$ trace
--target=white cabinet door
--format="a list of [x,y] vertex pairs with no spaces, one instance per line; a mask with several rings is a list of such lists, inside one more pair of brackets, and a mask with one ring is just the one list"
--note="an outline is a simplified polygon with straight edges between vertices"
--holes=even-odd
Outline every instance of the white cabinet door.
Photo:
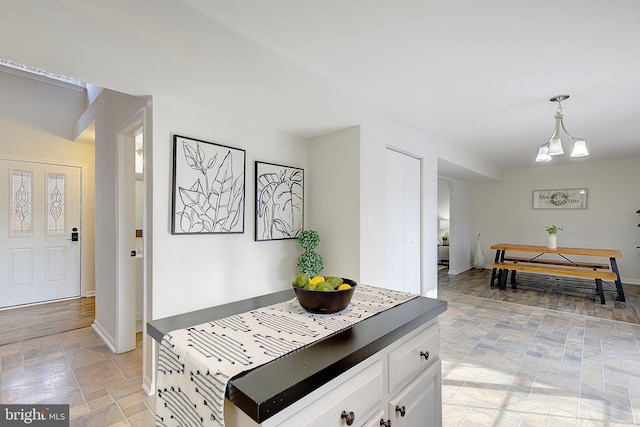
[[430,366],[404,389],[389,401],[388,410],[388,415],[391,420],[392,427],[412,427],[416,426],[427,427],[440,427],[442,423],[441,370],[441,364],[439,358],[432,362]]
[[[5,307],[71,297],[80,296],[80,223],[81,171],[80,167],[11,160],[0,160],[0,200],[5,208],[0,210],[0,307]],[[77,241],[71,240],[74,227],[79,236]]]
[[385,195],[387,234],[387,278],[385,286],[389,288],[420,294],[421,269],[420,254],[421,230],[420,222],[421,198],[420,190],[421,186],[420,160],[387,148],[386,153],[386,188]]

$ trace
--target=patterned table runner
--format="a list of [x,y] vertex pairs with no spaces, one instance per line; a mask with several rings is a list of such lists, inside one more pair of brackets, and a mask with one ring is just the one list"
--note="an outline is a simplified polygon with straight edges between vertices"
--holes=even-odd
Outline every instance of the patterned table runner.
[[184,329],[173,331],[165,335],[160,346],[157,377],[158,391],[156,398],[156,426],[176,427],[224,426],[223,409],[225,393],[229,379],[238,374],[269,362],[286,354],[336,333],[372,316],[416,297],[418,295],[358,284],[348,308],[333,314],[315,314],[304,311],[295,297],[291,300]]

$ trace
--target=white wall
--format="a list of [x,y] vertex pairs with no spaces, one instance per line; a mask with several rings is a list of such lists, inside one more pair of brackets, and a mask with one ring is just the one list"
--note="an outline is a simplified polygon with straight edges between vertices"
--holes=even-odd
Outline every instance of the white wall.
[[[359,227],[323,225],[321,198],[328,198],[335,189],[331,183],[324,183],[330,188],[319,188],[311,178],[328,165],[311,155],[307,140],[282,133],[256,123],[247,123],[242,117],[232,117],[207,109],[206,105],[181,104],[178,100],[154,97],[153,200],[153,319],[168,316],[288,288],[296,272],[296,260],[301,252],[296,240],[254,242],[254,161],[259,160],[304,168],[309,178],[305,218],[310,227],[322,226],[320,253],[346,239],[358,242],[359,248],[351,253],[351,244],[325,254],[327,263],[335,262],[341,271],[345,262],[337,260],[341,253],[348,260],[360,260],[360,269],[344,266],[364,283],[382,284],[386,279],[384,191],[385,157],[386,144],[393,142],[406,151],[421,154],[425,152],[423,136],[373,111],[371,117],[360,130],[360,147],[356,147],[357,128],[315,139],[310,144],[326,143],[334,147],[345,144],[346,156],[344,160],[335,159],[340,165],[358,161],[353,159],[359,149],[360,163]],[[240,148],[247,150],[245,232],[240,235],[170,235],[171,177],[171,137],[174,133]],[[422,223],[434,224],[436,220],[436,160],[433,156],[423,160],[423,198]],[[434,296],[437,288],[436,267],[427,262],[422,272],[423,292]],[[423,227],[423,259],[432,260],[436,258],[436,246],[424,242],[433,242],[436,237],[434,227]],[[354,179],[342,196],[351,198],[356,187]]]
[[[154,97],[153,182],[153,318],[159,318],[289,288],[296,274],[296,260],[301,252],[296,240],[254,241],[255,213],[255,181],[254,162],[258,160],[308,169],[308,142],[238,118],[232,118],[207,109],[206,103],[195,105],[161,97]],[[245,203],[244,234],[171,235],[170,230],[172,151],[172,134],[178,134],[234,147],[246,150]]]
[[[475,184],[472,188],[472,225],[469,237],[472,241],[480,232],[486,261],[489,265],[494,259],[494,251],[489,250],[492,243],[517,243],[546,245],[547,233],[543,230],[546,225],[555,224],[566,228],[558,234],[558,246],[609,248],[622,250],[623,256],[618,262],[623,283],[640,283],[640,253],[636,246],[640,245],[640,228],[636,227],[639,222],[636,212],[640,207],[640,158],[619,161],[555,166],[507,171],[501,183]],[[564,188],[588,188],[588,209],[532,210],[532,190]]]
[[449,180],[450,196],[450,213],[451,217],[450,224],[449,274],[456,274],[468,269],[471,265],[471,242],[476,240],[471,240],[467,238],[471,233],[471,219],[475,213],[472,207],[471,200],[471,188],[468,182],[457,180]]
[[307,228],[318,230],[321,241],[316,252],[322,256],[325,264],[324,274],[350,278],[360,282],[360,232],[359,228],[360,212],[360,130],[358,126],[312,139],[309,144],[309,167],[306,173],[308,188],[305,188],[305,195],[308,202],[308,215]]
[[[96,305],[94,326],[112,348],[117,348],[116,340],[118,305],[118,295],[116,285],[118,281],[118,262],[117,219],[119,210],[117,190],[118,129],[147,103],[146,99],[104,89],[90,108],[95,117],[95,175],[96,197],[95,206],[96,212],[95,216],[96,228],[95,234],[96,248],[95,254],[96,260],[95,273],[96,279]],[[119,208],[134,210],[134,206]]]
[[74,142],[72,138],[74,126],[84,107],[87,95],[83,90],[71,89],[63,85],[45,83],[39,78],[24,77],[24,73],[11,70],[11,74],[0,71],[0,128],[2,132],[0,139],[0,157],[6,158],[68,163],[82,166],[83,177],[82,224],[81,282],[84,292],[90,295],[95,291],[94,274],[95,270],[94,261],[94,144]]

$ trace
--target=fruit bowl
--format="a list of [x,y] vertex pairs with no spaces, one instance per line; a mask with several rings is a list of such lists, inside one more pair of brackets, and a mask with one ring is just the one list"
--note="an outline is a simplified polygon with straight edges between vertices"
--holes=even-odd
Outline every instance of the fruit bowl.
[[292,285],[300,305],[308,312],[325,314],[338,312],[346,308],[349,304],[351,300],[357,284],[354,280],[343,278],[343,282],[350,285],[351,289],[327,291],[307,290]]

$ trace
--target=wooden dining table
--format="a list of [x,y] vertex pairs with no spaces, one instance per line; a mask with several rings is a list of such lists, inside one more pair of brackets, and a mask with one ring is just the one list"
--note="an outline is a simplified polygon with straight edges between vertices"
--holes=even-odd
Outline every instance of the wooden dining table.
[[[610,271],[615,273],[615,283],[618,301],[622,302],[626,301],[617,263],[617,259],[623,256],[621,250],[611,249],[560,247],[552,249],[545,247],[547,246],[501,243],[492,245],[491,249],[496,251],[491,280],[492,287],[497,279],[502,278],[500,288],[504,289],[506,273],[502,275],[500,270],[514,268],[512,279],[515,283],[515,270],[536,272],[551,274],[555,271],[562,275],[571,275],[587,277],[593,277],[600,272]],[[575,257],[583,257],[581,260]],[[517,257],[512,253],[517,253]],[[597,284],[599,279],[596,277]]]

